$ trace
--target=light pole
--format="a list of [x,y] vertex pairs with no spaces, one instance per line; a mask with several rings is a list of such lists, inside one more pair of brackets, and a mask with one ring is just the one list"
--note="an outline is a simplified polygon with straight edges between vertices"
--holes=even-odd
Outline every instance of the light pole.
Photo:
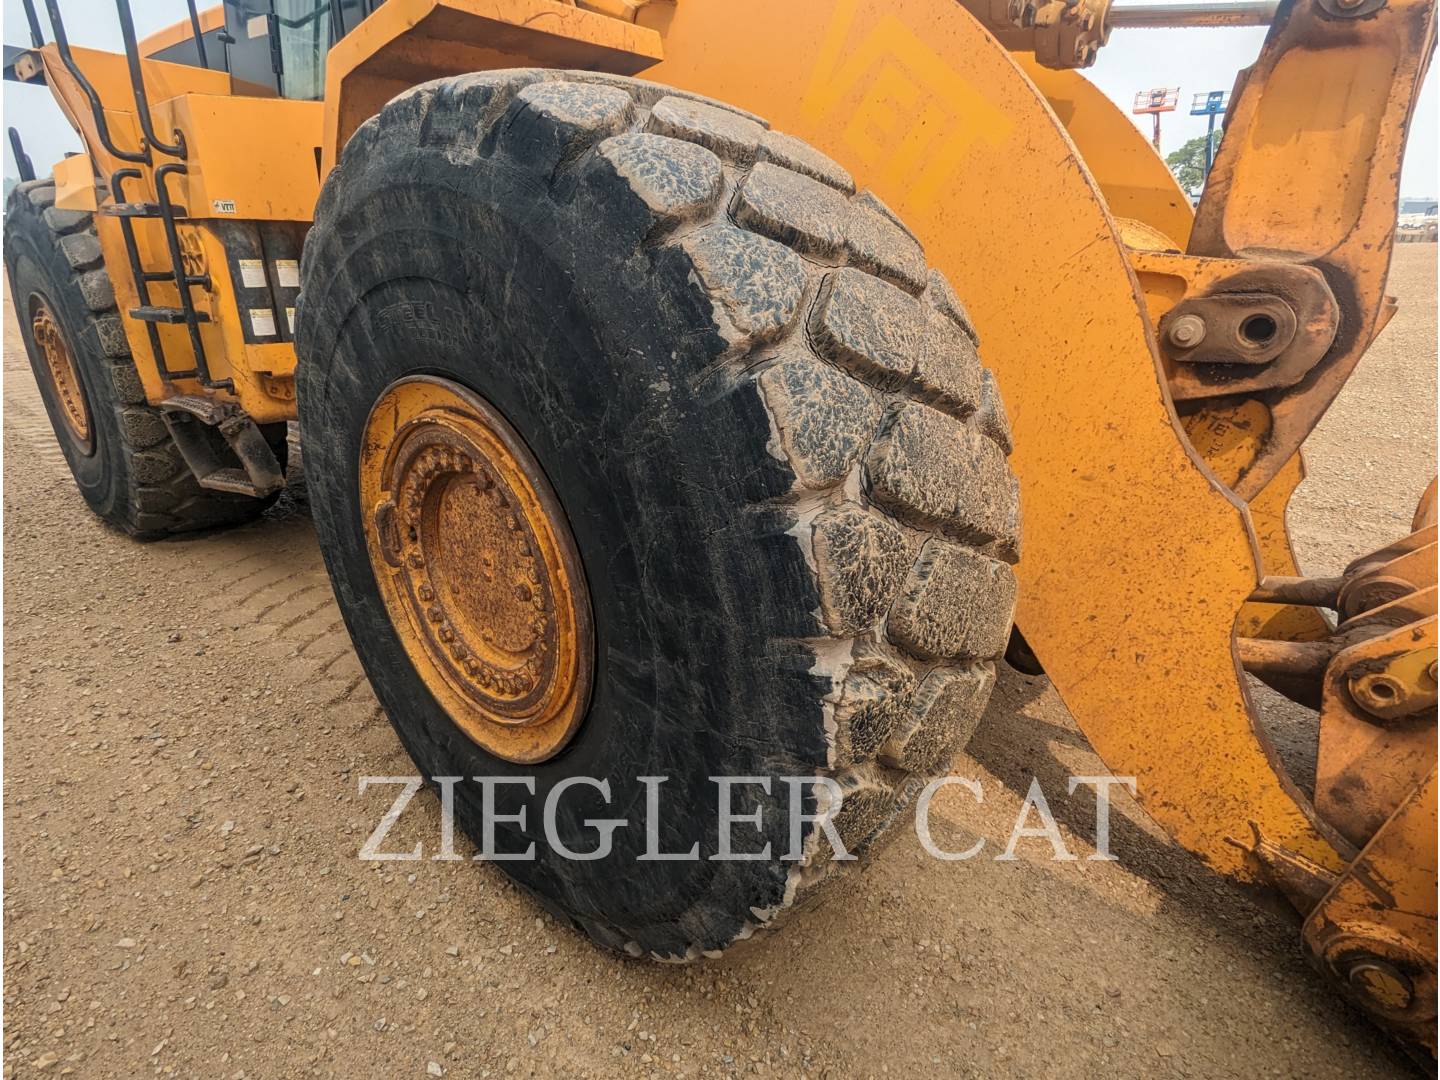
[[1152,142],[1157,153],[1161,150],[1160,131],[1161,126],[1160,114],[1175,110],[1178,103],[1179,88],[1159,88],[1137,92],[1132,110],[1133,114],[1152,114],[1154,122]]
[[1206,180],[1213,164],[1214,152],[1214,135],[1217,118],[1227,110],[1230,91],[1211,91],[1194,94],[1190,115],[1204,115],[1208,117],[1207,134],[1205,148],[1205,162],[1204,173]]

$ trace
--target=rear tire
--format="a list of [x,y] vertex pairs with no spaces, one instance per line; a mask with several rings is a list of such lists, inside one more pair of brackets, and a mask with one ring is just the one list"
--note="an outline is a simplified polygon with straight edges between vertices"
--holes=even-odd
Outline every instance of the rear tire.
[[[527,814],[527,825],[495,824],[498,850],[536,853],[500,867],[602,944],[670,960],[714,952],[766,924],[841,867],[814,822],[797,822],[801,858],[791,861],[787,776],[833,778],[846,797],[833,822],[851,854],[871,851],[925,779],[943,770],[979,722],[1011,624],[1019,525],[1005,416],[963,310],[907,230],[835,162],[745,113],[649,83],[588,73],[502,71],[432,82],[400,96],[357,131],[325,185],[304,253],[297,392],[317,531],[350,633],[379,698],[424,777],[533,777],[536,791],[501,787],[496,811]],[[359,504],[361,440],[373,404],[407,375],[459,382],[499,411],[525,442],[566,514],[588,585],[597,642],[590,709],[567,748],[537,765],[515,765],[485,752],[450,720],[408,659],[377,584],[364,532],[375,508]],[[574,849],[596,846],[590,819],[629,817],[607,859],[571,862],[552,851],[540,827],[546,794],[574,775],[607,780],[609,805],[588,787],[569,791],[557,832]],[[737,786],[734,808],[762,822],[735,828],[736,850],[770,852],[754,861],[710,861],[718,846],[717,775],[771,778],[771,791]],[[701,861],[645,861],[645,776],[663,776],[660,850],[681,853],[698,841]],[[479,786],[456,786],[456,815],[477,844],[484,831]],[[817,813],[814,789],[804,789],[803,813]]]
[[[142,540],[242,523],[257,517],[274,501],[201,489],[172,439],[158,409],[148,404],[126,339],[91,214],[56,208],[54,181],[48,179],[21,183],[11,193],[4,218],[4,252],[14,309],[47,414],[82,496],[99,518]],[[43,310],[69,357],[76,384],[61,392],[36,334],[35,315]],[[284,455],[285,424],[262,427],[270,443]],[[88,417],[88,424],[76,425],[76,415]]]

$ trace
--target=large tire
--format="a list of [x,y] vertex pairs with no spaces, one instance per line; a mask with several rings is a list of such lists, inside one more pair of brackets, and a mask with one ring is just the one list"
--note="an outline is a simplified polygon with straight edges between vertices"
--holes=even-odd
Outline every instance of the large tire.
[[[834,823],[851,854],[870,851],[925,778],[942,771],[979,722],[1011,624],[1019,523],[1006,420],[963,310],[908,231],[836,163],[748,114],[653,84],[587,72],[501,71],[436,81],[401,95],[357,131],[325,186],[303,258],[297,395],[317,531],[349,630],[376,692],[424,777],[533,776],[536,793],[501,787],[498,812],[528,811],[527,826],[497,825],[499,851],[536,845],[535,860],[500,863],[517,880],[603,945],[668,959],[710,953],[768,923],[837,868],[821,829],[803,824],[803,859],[790,861],[787,786],[736,788],[735,812],[761,812],[761,836],[736,828],[736,849],[771,853],[755,861],[707,861],[717,847],[717,776],[833,777],[846,795]],[[598,645],[591,707],[569,747],[541,765],[512,765],[484,752],[452,723],[407,659],[371,570],[357,492],[361,437],[371,406],[395,380],[420,373],[458,381],[493,405],[529,444],[568,518],[588,582]],[[547,791],[577,774],[609,780],[613,797],[564,804],[558,833],[580,851],[596,846],[582,819],[629,817],[607,859],[576,863],[549,851],[539,821]],[[635,861],[645,846],[643,776],[664,776],[662,850],[684,851],[698,839],[702,861]],[[455,813],[470,836],[481,837],[480,787],[458,785]]]
[[[4,254],[15,312],[51,425],[84,499],[99,518],[137,538],[146,540],[251,521],[274,501],[202,489],[185,463],[158,410],[148,404],[132,358],[90,212],[56,209],[53,179],[18,184],[7,200],[4,228]],[[71,388],[71,408],[80,397],[89,422],[84,439],[66,419],[66,411],[31,320],[43,304],[69,355],[79,386]],[[264,427],[267,438],[283,453],[285,424]]]

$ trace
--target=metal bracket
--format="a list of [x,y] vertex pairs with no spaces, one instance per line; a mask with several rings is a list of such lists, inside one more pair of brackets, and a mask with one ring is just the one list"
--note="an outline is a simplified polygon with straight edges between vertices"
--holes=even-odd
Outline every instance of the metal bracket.
[[[284,470],[263,434],[251,418],[238,404],[192,395],[180,395],[166,400],[160,405],[162,417],[182,455],[201,487],[256,497],[267,497],[285,485]],[[227,447],[234,458],[228,462],[223,447]]]
[[1372,14],[1385,6],[1387,0],[1318,0],[1319,6],[1323,13],[1332,18],[1339,19],[1353,19]]
[[1291,386],[1301,381],[1330,349],[1339,327],[1339,307],[1323,275],[1315,268],[1290,262],[1211,258],[1169,252],[1130,250],[1130,261],[1140,278],[1165,279],[1146,291],[1158,295],[1182,293],[1182,298],[1160,319],[1158,328],[1168,387],[1176,401],[1216,397]]

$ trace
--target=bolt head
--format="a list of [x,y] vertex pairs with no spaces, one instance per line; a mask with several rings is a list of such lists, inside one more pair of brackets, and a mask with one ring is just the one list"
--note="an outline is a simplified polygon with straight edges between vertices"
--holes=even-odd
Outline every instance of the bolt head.
[[1186,314],[1174,319],[1169,328],[1168,335],[1172,344],[1179,348],[1189,349],[1199,345],[1206,336],[1206,324],[1201,316],[1193,314]]

